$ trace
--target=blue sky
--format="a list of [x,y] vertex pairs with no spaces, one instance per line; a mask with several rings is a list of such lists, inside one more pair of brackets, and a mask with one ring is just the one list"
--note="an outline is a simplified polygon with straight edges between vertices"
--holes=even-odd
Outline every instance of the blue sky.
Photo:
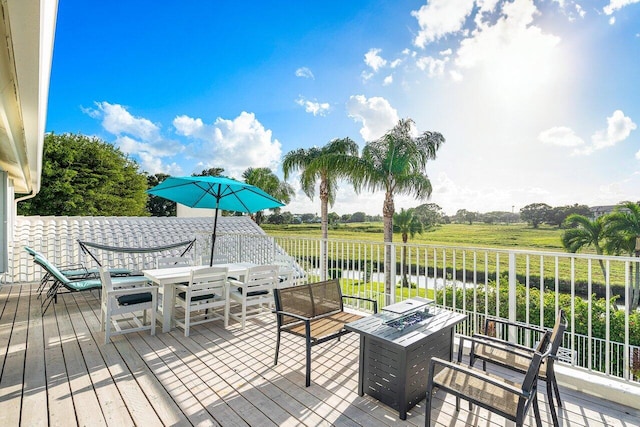
[[[464,0],[398,1],[393,0],[228,2],[147,0],[98,2],[59,0],[46,131],[81,133],[99,137],[119,147],[148,172],[187,175],[211,167],[223,167],[229,176],[239,178],[247,167],[269,167],[282,178],[281,157],[291,150],[325,145],[330,139],[348,137],[363,145],[378,138],[401,118],[413,118],[417,131],[440,131],[447,140],[426,170],[434,189],[430,200],[452,215],[460,208],[481,212],[517,210],[530,203],[601,205],[640,199],[640,0],[573,1],[569,0]],[[362,211],[372,215],[382,213],[383,195],[364,192],[357,196],[349,184],[342,184],[332,210],[340,214]],[[299,192],[286,209],[296,213],[319,212],[319,202]],[[421,204],[408,196],[396,196],[396,210]],[[299,190],[296,175],[288,181]]]

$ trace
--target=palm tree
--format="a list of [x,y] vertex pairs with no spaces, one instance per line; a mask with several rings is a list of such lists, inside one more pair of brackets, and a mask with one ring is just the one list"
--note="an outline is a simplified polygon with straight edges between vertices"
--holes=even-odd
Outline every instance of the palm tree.
[[[291,185],[282,181],[268,168],[251,168],[251,167],[243,172],[242,176],[246,183],[259,187],[267,193],[286,204],[290,202],[292,197],[295,193],[295,191]],[[263,217],[262,211],[257,211],[254,216],[255,222],[259,225],[262,223]]]
[[[601,216],[593,220],[579,214],[571,214],[565,220],[565,224],[571,228],[566,230],[561,237],[562,243],[566,250],[573,254],[586,247],[592,246],[598,255],[602,255],[604,253],[602,245],[605,243],[605,232],[606,216]],[[599,263],[606,282],[606,268],[603,260],[599,258]]]
[[421,234],[423,231],[423,225],[419,218],[414,215],[415,210],[413,208],[406,210],[403,207],[399,213],[394,214],[393,218],[394,228],[396,232],[401,232],[403,244],[402,249],[402,263],[403,267],[402,276],[402,285],[405,287],[409,287],[409,283],[407,277],[408,273],[407,256],[406,244],[409,237],[414,238],[416,234]]
[[[627,254],[630,256],[640,257],[640,205],[633,202],[626,202],[617,206],[614,211],[607,218],[606,228],[608,240],[606,248],[610,253],[617,254]],[[640,300],[640,261],[635,263],[635,275],[634,286],[632,290],[631,301],[627,301],[627,306],[634,311],[637,307]],[[632,264],[628,268],[633,269]]]
[[322,148],[314,147],[307,149],[298,149],[285,154],[282,165],[285,181],[293,170],[301,171],[300,182],[303,190],[307,196],[313,200],[315,193],[316,182],[320,180],[319,191],[319,196],[321,204],[321,225],[323,246],[322,251],[323,256],[321,272],[322,280],[326,280],[327,261],[326,240],[328,236],[328,206],[334,204],[339,178],[349,178],[358,160],[358,145],[348,137],[340,139],[334,139]]
[[[427,162],[436,158],[436,153],[445,140],[440,133],[427,131],[414,138],[412,129],[414,124],[412,119],[401,119],[396,126],[379,139],[375,141],[367,143],[363,150],[360,165],[352,174],[354,185],[359,191],[362,187],[366,187],[373,192],[384,189],[385,197],[383,208],[384,230],[384,243],[391,243],[393,238],[393,215],[395,213],[394,194],[412,194],[419,200],[429,199],[432,191],[431,183],[425,172]],[[385,258],[385,270],[386,274],[385,283],[388,299],[391,294],[391,255],[388,251]]]

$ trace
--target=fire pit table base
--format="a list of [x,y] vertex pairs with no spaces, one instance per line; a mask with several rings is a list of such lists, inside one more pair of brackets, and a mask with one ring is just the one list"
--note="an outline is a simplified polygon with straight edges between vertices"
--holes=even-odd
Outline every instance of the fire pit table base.
[[358,391],[359,395],[367,394],[399,412],[399,419],[405,420],[408,411],[425,397],[429,362],[433,356],[448,360],[452,360],[454,327],[467,316],[442,309],[432,308],[433,316],[408,330],[398,331],[384,325],[385,315],[375,315],[347,324],[346,328],[360,334],[359,372]]

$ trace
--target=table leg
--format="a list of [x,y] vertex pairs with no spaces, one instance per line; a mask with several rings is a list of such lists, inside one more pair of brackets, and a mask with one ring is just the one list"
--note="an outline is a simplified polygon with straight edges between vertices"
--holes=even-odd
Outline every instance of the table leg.
[[364,393],[364,380],[365,346],[365,338],[364,334],[360,334],[360,340],[359,363],[358,387],[358,395],[363,397]]
[[172,316],[174,301],[174,296],[175,286],[172,284],[163,284],[162,313],[162,332],[169,332],[171,329]]

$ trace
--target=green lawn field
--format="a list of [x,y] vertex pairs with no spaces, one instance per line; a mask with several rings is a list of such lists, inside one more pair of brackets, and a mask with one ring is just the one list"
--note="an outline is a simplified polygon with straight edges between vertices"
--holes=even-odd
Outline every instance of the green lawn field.
[[[417,243],[458,246],[544,250],[565,252],[561,242],[562,229],[545,226],[535,229],[524,223],[495,225],[480,223],[471,224],[444,224],[409,239],[409,243]],[[343,224],[329,229],[329,238],[383,242],[383,225],[380,221],[375,223],[361,223]],[[320,224],[280,225],[263,224],[262,227],[267,234],[278,237],[287,236],[320,238],[321,234]],[[401,235],[397,232],[394,236],[394,242],[402,242]]]

